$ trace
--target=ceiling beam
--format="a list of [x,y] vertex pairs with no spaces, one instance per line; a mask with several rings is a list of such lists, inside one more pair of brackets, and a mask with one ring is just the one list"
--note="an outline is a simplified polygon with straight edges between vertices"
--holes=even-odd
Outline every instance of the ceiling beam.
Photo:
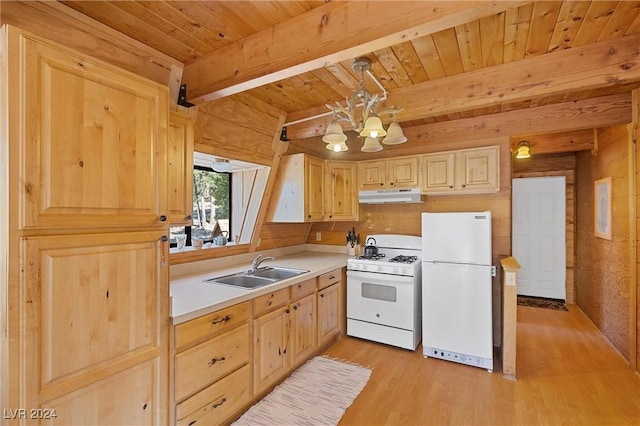
[[[533,140],[536,147],[546,152],[560,152],[546,143],[542,148],[543,137],[534,137],[530,135],[549,134],[560,132],[575,132],[553,140],[566,146],[574,146],[561,151],[588,149],[593,140],[579,131],[583,130],[610,126],[631,123],[631,93],[620,94],[530,108],[475,117],[428,124],[407,128],[404,132],[408,139],[405,144],[384,146],[384,150],[376,153],[376,159],[443,151],[465,142],[505,137],[515,140],[524,135]],[[330,155],[320,137],[292,140],[290,144],[292,151],[301,152],[312,151],[325,158]],[[360,152],[363,140],[354,136],[354,132],[348,132],[350,137],[347,143],[350,147],[349,151],[330,157],[335,159],[360,160],[371,158],[371,154]],[[555,137],[547,136],[550,141]]]
[[183,80],[188,86],[189,102],[199,103],[227,96],[317,69],[330,64],[350,59],[386,47],[408,41],[528,3],[521,1],[478,1],[452,2],[448,1],[382,2],[349,1],[345,2],[328,2],[301,15],[250,36],[185,65]]
[[[530,58],[417,84],[407,88],[389,90],[386,104],[405,109],[397,115],[400,122],[496,106],[501,104],[533,100],[566,93],[640,82],[640,33],[606,41],[537,56]],[[288,126],[289,139],[313,137],[323,135],[331,116],[321,118]],[[303,118],[318,114],[327,107],[320,106],[288,114],[287,121]]]

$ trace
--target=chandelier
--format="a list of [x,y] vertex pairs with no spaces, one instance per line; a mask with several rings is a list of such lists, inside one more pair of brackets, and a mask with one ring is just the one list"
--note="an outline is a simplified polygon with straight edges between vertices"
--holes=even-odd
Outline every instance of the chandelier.
[[[366,152],[374,152],[383,150],[378,139],[384,137],[382,143],[388,145],[400,144],[408,141],[396,119],[396,114],[403,110],[392,107],[377,112],[378,103],[386,98],[386,92],[384,88],[371,72],[371,60],[365,57],[359,57],[354,60],[352,67],[355,71],[360,73],[359,87],[351,96],[346,98],[346,107],[337,102],[333,105],[325,104],[333,113],[333,118],[330,122],[325,134],[322,139],[327,144],[326,148],[336,152],[349,150],[346,144],[347,137],[344,133],[340,122],[348,121],[350,125],[360,136],[366,139],[361,151]],[[378,94],[372,94],[364,88],[364,77],[365,71],[382,90],[384,95],[381,99]],[[379,116],[383,114],[393,114],[393,120],[386,131]]]

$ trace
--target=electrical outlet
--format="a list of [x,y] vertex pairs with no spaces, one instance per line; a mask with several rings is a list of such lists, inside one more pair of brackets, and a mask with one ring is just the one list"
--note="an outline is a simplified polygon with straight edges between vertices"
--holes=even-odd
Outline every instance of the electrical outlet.
[[321,232],[316,232],[316,241],[321,241],[321,239],[322,241]]

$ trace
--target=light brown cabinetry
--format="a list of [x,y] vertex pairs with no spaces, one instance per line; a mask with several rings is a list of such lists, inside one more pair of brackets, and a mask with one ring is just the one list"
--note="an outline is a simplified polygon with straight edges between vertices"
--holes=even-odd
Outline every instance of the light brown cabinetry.
[[189,117],[177,112],[173,111],[170,114],[170,119],[168,131],[167,164],[168,195],[167,206],[169,221],[172,225],[180,224],[191,225],[192,221],[192,211],[193,207],[192,194],[193,178],[192,180],[193,160],[194,130],[194,123]]
[[176,402],[175,417],[177,424],[219,424],[247,403],[251,398],[250,359],[250,302],[244,302],[211,314],[206,315],[174,327],[174,345],[176,352],[174,359],[174,398]]
[[272,222],[312,222],[342,220],[357,220],[356,167],[354,163],[338,161],[327,161],[303,154],[295,154],[282,158],[278,169],[278,173],[270,203],[267,221]]
[[326,161],[325,191],[326,197],[326,210],[325,218],[330,221],[353,220],[358,220],[358,204],[356,187],[357,177],[357,168],[356,163],[343,161]]
[[369,161],[364,161],[358,162],[358,188],[361,190],[371,190],[382,189],[419,187],[419,157],[414,156],[402,157],[385,160]]
[[325,203],[323,190],[325,167],[323,160],[301,154],[282,157],[279,165],[268,215],[268,221],[275,222],[303,222],[320,221],[324,219],[325,209]]
[[316,347],[316,331],[317,325],[315,279],[304,281],[302,286],[307,288],[306,295],[294,296],[293,286],[291,289],[291,299],[293,300],[290,311],[291,317],[291,334],[290,338],[291,356],[291,363],[294,367],[301,364],[314,354]]
[[423,193],[430,194],[473,193],[487,193],[499,191],[499,146],[485,147],[422,155],[422,165],[424,173],[422,187]]
[[341,332],[340,321],[343,314],[341,306],[341,287],[342,275],[341,270],[335,270],[318,277],[318,292],[317,296],[318,306],[318,319],[317,334],[318,346],[321,347],[335,338]]
[[8,357],[11,371],[1,384],[10,407],[57,409],[54,424],[98,424],[131,425],[163,424],[167,423],[169,294],[167,268],[163,261],[168,255],[166,203],[166,134],[168,119],[167,88],[11,27],[2,28],[3,75],[9,108],[3,110],[10,136],[5,149],[11,159],[8,177],[9,201],[17,213],[9,215],[7,228],[10,242],[8,250]]

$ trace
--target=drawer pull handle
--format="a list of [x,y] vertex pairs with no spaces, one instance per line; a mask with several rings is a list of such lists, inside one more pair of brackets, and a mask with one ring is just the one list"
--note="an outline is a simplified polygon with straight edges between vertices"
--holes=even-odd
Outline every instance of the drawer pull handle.
[[331,275],[329,278],[329,280],[331,280],[335,279],[335,276]]
[[224,404],[227,400],[226,398],[223,398],[220,403],[216,404],[213,404],[212,407],[214,409]]
[[192,421],[187,425],[190,426],[194,425],[197,421],[193,420],[195,421]]
[[215,358],[215,357],[211,359],[211,360],[208,364],[209,366],[213,366],[216,362],[222,362],[226,360],[226,358],[225,357]]
[[320,296],[322,298],[324,298],[324,294],[321,293]]
[[211,324],[214,325],[228,322],[231,318],[231,316],[230,315],[226,315],[226,316],[222,318],[217,320],[213,320]]

